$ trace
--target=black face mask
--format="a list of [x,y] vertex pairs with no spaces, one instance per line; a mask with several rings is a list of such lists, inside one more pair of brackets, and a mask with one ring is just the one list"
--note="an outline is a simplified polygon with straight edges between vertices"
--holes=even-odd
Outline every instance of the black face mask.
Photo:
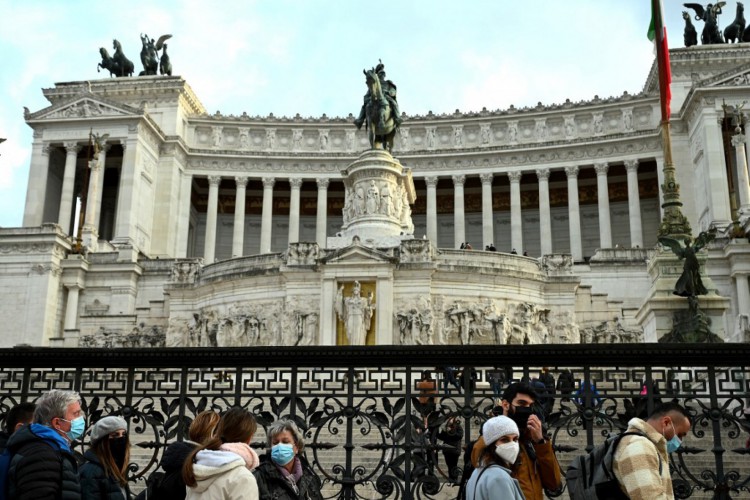
[[109,440],[109,445],[110,451],[115,462],[121,470],[124,465],[127,448],[128,440],[127,436],[121,436],[123,437],[113,438]]
[[527,423],[529,418],[534,412],[531,407],[518,407],[511,405],[512,411],[509,417],[515,422],[518,427],[521,434],[527,429]]

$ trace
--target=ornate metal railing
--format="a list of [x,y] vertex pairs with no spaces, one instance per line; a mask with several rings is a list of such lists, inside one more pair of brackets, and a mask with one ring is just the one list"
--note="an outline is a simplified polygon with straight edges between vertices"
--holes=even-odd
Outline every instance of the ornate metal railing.
[[[306,457],[322,480],[326,498],[454,498],[458,490],[452,480],[459,471],[446,469],[446,457],[477,437],[479,428],[497,406],[491,380],[507,375],[515,379],[536,377],[544,365],[556,376],[569,368],[577,386],[557,395],[553,405],[548,408],[547,425],[563,471],[572,458],[624,428],[631,417],[646,414],[659,400],[676,399],[694,415],[694,426],[680,451],[671,455],[671,466],[676,495],[680,498],[739,498],[750,495],[750,462],[745,444],[750,428],[747,411],[750,400],[750,344],[682,345],[639,344],[603,346],[471,346],[258,348],[236,349],[0,349],[0,421],[13,404],[35,398],[52,387],[79,391],[90,423],[106,414],[120,414],[129,421],[131,441],[136,445],[131,469],[136,491],[156,468],[164,445],[183,439],[194,415],[207,408],[245,407],[255,414],[261,426],[253,444],[263,452],[266,427],[279,418],[293,418],[306,431]],[[457,416],[465,432],[459,444],[446,443],[438,437],[448,418]],[[431,402],[420,390],[423,370],[432,370],[439,390]],[[453,366],[470,375],[475,368],[476,378],[459,377],[454,385],[446,380],[445,366]],[[643,382],[659,390],[640,395]],[[567,495],[563,492],[547,492],[551,497]]]

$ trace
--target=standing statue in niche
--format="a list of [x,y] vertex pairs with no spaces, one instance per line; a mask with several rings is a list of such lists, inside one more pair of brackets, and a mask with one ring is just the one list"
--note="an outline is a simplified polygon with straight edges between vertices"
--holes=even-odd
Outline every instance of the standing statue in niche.
[[704,21],[704,28],[701,35],[701,43],[705,45],[710,44],[719,44],[724,42],[721,32],[718,27],[717,16],[722,13],[722,8],[727,2],[718,2],[715,4],[707,4],[705,8],[700,4],[696,3],[685,3],[684,6],[692,9],[696,12],[695,20]]
[[374,309],[372,292],[367,298],[361,297],[361,286],[359,282],[355,281],[351,297],[344,297],[343,293],[344,289],[343,285],[338,289],[334,304],[335,310],[340,319],[344,322],[349,345],[365,345],[367,332],[369,331],[372,317]]
[[368,90],[364,97],[364,103],[358,117],[354,122],[355,126],[359,129],[366,123],[370,145],[372,149],[380,148],[391,152],[393,146],[395,135],[402,121],[397,101],[397,87],[391,80],[387,80],[382,60],[376,67],[369,70],[362,70],[366,77],[366,83]]
[[367,190],[366,207],[366,214],[374,214],[378,213],[379,206],[380,202],[380,194],[374,180],[371,180],[369,186]]

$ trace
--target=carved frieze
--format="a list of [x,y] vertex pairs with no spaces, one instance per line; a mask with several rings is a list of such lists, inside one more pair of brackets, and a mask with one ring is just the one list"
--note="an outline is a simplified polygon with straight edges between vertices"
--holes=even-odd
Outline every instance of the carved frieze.
[[85,335],[79,338],[79,347],[94,348],[158,348],[165,347],[166,336],[163,327],[157,325],[147,326],[142,324],[129,332],[101,327],[94,335]]

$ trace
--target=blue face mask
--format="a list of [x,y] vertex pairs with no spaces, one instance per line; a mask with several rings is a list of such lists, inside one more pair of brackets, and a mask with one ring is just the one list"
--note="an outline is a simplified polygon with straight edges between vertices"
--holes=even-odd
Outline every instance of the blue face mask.
[[294,449],[292,444],[280,443],[273,446],[271,452],[271,457],[274,463],[283,466],[289,463],[295,456]]
[[673,423],[671,423],[674,433],[674,437],[667,441],[666,446],[667,444],[667,452],[671,454],[677,451],[681,447],[682,442],[677,435],[676,431],[674,427]]
[[85,428],[85,418],[82,416],[70,421],[65,419],[61,419],[70,423],[71,427],[69,431],[65,432],[68,438],[72,441],[80,438],[84,434]]

